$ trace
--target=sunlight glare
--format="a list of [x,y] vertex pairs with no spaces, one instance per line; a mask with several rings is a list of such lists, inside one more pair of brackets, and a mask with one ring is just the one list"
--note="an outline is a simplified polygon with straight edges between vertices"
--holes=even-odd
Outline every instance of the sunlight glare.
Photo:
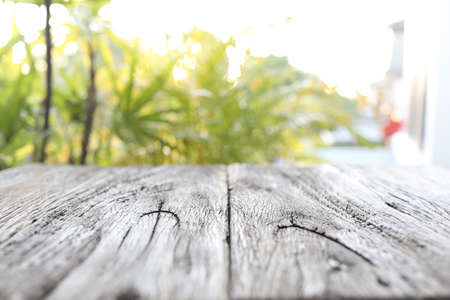
[[228,75],[228,80],[230,81],[234,81],[241,76],[241,66],[244,62],[245,58],[245,52],[241,51],[235,47],[231,46],[228,46],[226,50],[227,55],[229,60]]
[[20,33],[24,35],[28,43],[31,43],[39,37],[39,32],[45,28],[45,23],[46,15],[44,7],[33,4],[23,3],[16,3],[16,24],[18,29]]
[[10,2],[4,2],[0,1],[0,47],[1,47],[7,43],[11,37],[11,33],[13,22],[13,18],[10,17],[14,15],[14,4]]
[[22,42],[18,42],[18,43],[14,45],[12,51],[13,51],[12,60],[14,64],[20,64],[25,58],[27,54],[26,51],[25,44]]
[[26,63],[22,65],[21,70],[22,74],[26,75],[27,74],[29,73],[30,69],[30,68],[29,64]]
[[192,46],[191,50],[193,54],[196,54],[200,52],[202,48],[202,47],[201,43],[196,43]]
[[188,70],[183,69],[182,66],[178,65],[176,65],[173,70],[172,74],[175,81],[180,81],[186,79],[188,74],[187,71]]
[[[304,0],[250,0],[246,1],[234,0],[225,1],[213,0],[169,0],[156,2],[144,0],[114,0],[100,10],[100,14],[111,23],[112,28],[119,36],[130,39],[139,38],[144,48],[150,49],[160,55],[166,55],[171,48],[184,52],[183,34],[195,28],[207,30],[224,41],[233,36],[236,42],[234,47],[226,50],[229,60],[229,79],[234,80],[240,76],[240,69],[245,57],[245,53],[249,48],[253,55],[260,56],[275,55],[288,57],[290,63],[301,70],[318,75],[328,85],[349,96],[353,96],[357,93],[366,94],[371,84],[383,79],[389,67],[394,38],[393,34],[388,25],[405,17],[404,9],[406,0],[379,0],[375,1],[343,0],[339,1],[329,0],[308,1]],[[6,1],[0,3],[0,45],[6,44],[11,35],[12,21],[10,17],[15,11],[17,26],[27,42],[34,42],[45,25],[45,10],[43,6]],[[68,11],[62,4],[52,4],[52,21],[55,45],[62,45],[66,39],[68,28],[62,25],[70,19]],[[178,65],[172,74],[177,81],[187,77],[187,69],[194,67],[194,62],[185,59],[184,65]],[[14,62],[22,61],[24,57],[23,45],[15,47]],[[193,55],[201,51],[201,44],[194,44],[190,50]],[[32,50],[37,55],[43,55],[41,47]],[[77,50],[66,47],[65,51],[72,53]],[[250,13],[256,9],[259,13]]]
[[55,46],[61,46],[65,42],[70,31],[70,29],[66,26],[58,26],[54,28],[53,28],[52,32],[53,36],[52,35],[53,39],[52,41]]
[[44,43],[37,43],[32,49],[32,54],[37,57],[43,57],[45,55],[46,51],[46,47]]
[[68,56],[72,56],[72,55],[76,54],[76,53],[79,49],[78,44],[75,42],[71,41],[67,43],[64,48],[64,55]]
[[[272,55],[287,56],[291,64],[304,71],[316,74],[330,86],[335,87],[345,95],[353,96],[357,93],[366,94],[370,84],[383,79],[389,67],[394,36],[388,25],[403,18],[405,0],[380,0],[376,1],[342,0],[293,1],[287,0],[250,0],[246,1],[232,0],[226,2],[215,0],[193,0],[189,1],[173,0],[154,2],[143,0],[114,0],[101,11],[104,17],[112,22],[113,29],[126,38],[139,37],[147,42],[151,48],[162,49],[162,42],[167,42],[163,37],[166,33],[170,35],[169,48],[182,50],[182,33],[197,28],[208,30],[225,41],[233,35],[236,40],[235,50],[227,50],[229,61],[229,79],[233,80],[240,76],[240,69],[246,49],[250,48],[253,55],[262,56]],[[173,74],[178,78],[185,77],[185,70],[178,68]],[[248,13],[258,7],[258,14]]]

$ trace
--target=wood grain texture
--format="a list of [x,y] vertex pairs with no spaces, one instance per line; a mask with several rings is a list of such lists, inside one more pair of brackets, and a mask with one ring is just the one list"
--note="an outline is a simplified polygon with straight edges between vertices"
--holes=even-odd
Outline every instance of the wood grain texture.
[[0,299],[231,299],[250,298],[393,298],[450,297],[450,172],[434,168],[382,166],[372,167],[326,165],[304,168],[283,164],[266,166],[234,164],[230,166],[88,167],[31,165],[0,172]]
[[199,167],[191,166],[169,167],[135,167],[117,168],[29,166],[0,173],[0,229],[0,298],[5,299],[123,299],[152,298],[168,299],[205,298],[227,298],[227,247],[225,242],[227,197],[225,167]]
[[450,297],[450,178],[448,173],[434,170],[383,167],[373,168],[367,167],[323,166],[304,168],[282,165],[268,167],[249,165],[231,165],[228,172],[231,192],[231,226],[232,296],[240,298],[277,297],[293,298],[298,297],[334,298],[339,297]]

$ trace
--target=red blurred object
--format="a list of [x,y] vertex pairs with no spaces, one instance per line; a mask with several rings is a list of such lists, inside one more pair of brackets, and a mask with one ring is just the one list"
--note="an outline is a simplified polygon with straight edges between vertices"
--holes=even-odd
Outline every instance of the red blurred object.
[[384,125],[383,132],[385,139],[387,139],[389,138],[397,132],[403,127],[403,122],[401,121],[394,120],[391,118],[389,118]]

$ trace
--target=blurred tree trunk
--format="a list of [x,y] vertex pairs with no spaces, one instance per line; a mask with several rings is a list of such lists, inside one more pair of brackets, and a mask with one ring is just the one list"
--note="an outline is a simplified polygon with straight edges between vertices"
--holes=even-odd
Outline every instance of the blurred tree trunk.
[[[42,103],[43,119],[43,127],[39,126],[39,131],[42,135],[42,140],[40,149],[39,160],[40,162],[44,162],[47,156],[46,149],[49,137],[49,130],[50,126],[49,121],[50,112],[52,101],[52,49],[51,32],[50,19],[51,15],[50,12],[51,0],[44,0],[46,11],[45,41],[46,43],[46,61],[47,65],[46,78],[46,95]],[[34,156],[36,158],[38,149],[36,146]]]
[[86,158],[88,153],[89,141],[92,130],[94,118],[94,115],[97,103],[96,97],[97,93],[95,82],[96,78],[95,59],[95,50],[91,41],[88,41],[89,70],[89,83],[87,101],[85,109],[85,116],[84,129],[82,143],[82,151],[81,155],[80,164],[84,165],[86,162]]

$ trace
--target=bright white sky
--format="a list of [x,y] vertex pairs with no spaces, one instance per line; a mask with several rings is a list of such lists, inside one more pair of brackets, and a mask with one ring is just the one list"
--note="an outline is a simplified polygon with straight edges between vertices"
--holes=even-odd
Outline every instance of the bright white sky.
[[[157,51],[164,52],[165,33],[172,34],[174,45],[183,32],[188,32],[194,27],[208,30],[224,40],[231,36],[236,38],[236,50],[229,53],[231,60],[231,72],[238,76],[239,64],[242,60],[246,48],[250,48],[253,54],[262,56],[271,54],[287,56],[292,64],[302,70],[316,74],[332,86],[337,86],[342,93],[351,94],[357,91],[365,93],[370,84],[383,78],[389,66],[393,35],[387,25],[404,18],[408,0],[244,0],[112,0],[111,4],[101,10],[101,14],[110,21],[116,33],[125,38],[141,38],[144,45],[151,47]],[[45,17],[43,8],[24,4],[16,6],[16,21],[21,32],[31,41],[37,37],[37,29],[43,29]],[[14,5],[8,2],[4,4],[0,2],[0,45],[4,44],[9,38]],[[66,10],[61,5],[54,5],[52,22],[55,26],[55,43],[62,42],[66,33],[64,29],[56,30],[57,25],[65,22],[68,16]],[[293,20],[286,23],[288,17]]]

